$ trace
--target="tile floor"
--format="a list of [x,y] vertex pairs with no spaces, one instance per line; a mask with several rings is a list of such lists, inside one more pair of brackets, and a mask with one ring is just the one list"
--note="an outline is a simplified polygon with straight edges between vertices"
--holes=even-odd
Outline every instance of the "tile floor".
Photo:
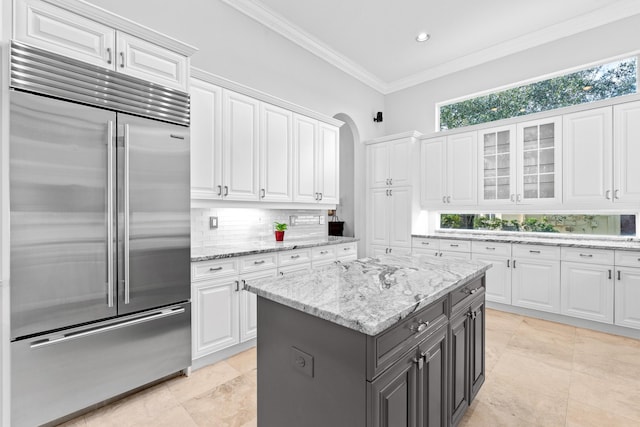
[[[609,427],[640,426],[640,341],[487,309],[486,381],[460,425],[465,427],[534,426]],[[178,377],[68,422],[63,426],[179,426],[256,427],[256,377],[255,348],[197,371],[188,378]]]

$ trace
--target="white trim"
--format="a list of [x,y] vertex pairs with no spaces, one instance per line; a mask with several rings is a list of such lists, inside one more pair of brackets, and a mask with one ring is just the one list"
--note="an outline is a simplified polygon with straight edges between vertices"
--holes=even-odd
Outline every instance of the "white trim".
[[465,69],[469,68],[547,43],[623,19],[640,13],[640,3],[636,0],[622,0],[571,19],[507,41],[439,65],[407,77],[390,82],[386,82],[366,69],[338,52],[265,6],[260,0],[220,0],[223,2],[293,42],[358,80],[385,95],[432,80]]
[[273,202],[247,201],[221,200],[195,199],[191,198],[191,208],[239,208],[262,209],[283,209],[298,210],[302,209],[317,210],[336,210],[336,204],[305,203],[289,202]]
[[341,121],[319,113],[312,110],[252,88],[197,68],[191,67],[190,77],[199,79],[209,83],[253,98],[265,102],[323,122],[334,126],[341,127],[344,123]]
[[221,1],[263,25],[293,42],[334,66],[381,93],[385,94],[389,92],[387,83],[368,71],[358,64],[334,50],[329,46],[271,10],[258,0],[221,0]]
[[[159,32],[139,24],[82,0],[42,0],[58,7],[62,8],[116,29],[151,42],[188,57],[192,55],[199,50],[195,47],[163,34]],[[156,6],[161,8],[161,5]]]
[[413,130],[415,131],[411,131],[390,135],[384,136],[379,138],[368,140],[363,142],[363,144],[367,145],[385,142],[393,140],[401,139],[406,138],[413,138],[418,139],[423,135],[421,132]]

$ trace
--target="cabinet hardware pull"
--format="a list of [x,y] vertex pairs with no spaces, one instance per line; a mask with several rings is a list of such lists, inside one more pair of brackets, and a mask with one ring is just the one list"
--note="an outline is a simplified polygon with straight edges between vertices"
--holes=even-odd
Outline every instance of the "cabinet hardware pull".
[[428,325],[429,327],[430,322],[426,322],[422,320],[419,320],[417,326],[413,325],[410,328],[410,330],[416,333],[422,332],[427,329]]
[[392,189],[389,190],[389,195],[392,196]]
[[447,203],[451,203],[451,196],[447,196]]
[[112,53],[111,48],[107,47],[106,50],[108,56],[107,60],[107,64],[112,64]]
[[176,139],[185,140],[185,136],[176,134],[170,134],[170,137]]
[[443,196],[442,198],[442,202],[445,203],[446,203],[446,196]]
[[507,267],[510,268],[510,261],[511,260],[507,259]]
[[516,261],[514,258],[513,263],[513,267],[515,270],[516,266]]
[[125,57],[124,52],[121,51],[120,53],[121,61],[120,67],[123,68],[125,67]]
[[497,248],[493,247],[486,247],[486,250],[494,250]]
[[284,276],[284,272],[281,271],[279,274],[282,276]]
[[422,370],[424,361],[422,357],[418,358],[413,358],[414,364],[415,362],[418,366],[418,370]]
[[330,252],[325,250],[323,251],[321,251],[320,254],[323,255],[327,254]]
[[621,280],[621,272],[619,269],[617,272],[617,279],[620,280]]
[[261,198],[265,198],[266,194],[266,193],[265,189],[261,189]]
[[466,292],[468,294],[474,294],[480,290],[482,288],[480,287],[472,289],[471,290],[467,289]]
[[610,268],[608,271],[608,279],[612,279],[612,271]]
[[392,185],[393,185],[392,182],[392,178],[389,179],[389,184]]
[[581,257],[585,257],[590,258],[594,256],[591,254],[584,254],[580,253],[579,256]]
[[450,247],[459,247],[459,245],[457,244],[450,244]]
[[229,192],[229,190],[228,186],[225,185],[224,187],[225,191],[224,196],[228,196]]
[[246,280],[243,279],[242,282],[243,286],[242,287],[243,290],[246,290],[247,288],[247,284]]
[[259,261],[254,261],[254,264],[257,265],[264,264],[265,262],[265,260],[257,260]]
[[430,245],[430,242],[423,242],[425,241],[421,242],[422,245]]
[[387,188],[386,192],[386,196],[389,196],[389,191]]
[[619,199],[619,191],[621,190],[617,189],[614,192],[614,199]]
[[515,202],[515,194],[511,194],[510,196],[510,200],[511,202]]
[[345,251],[348,251],[352,249],[350,247],[346,247],[342,249]]
[[516,202],[520,202],[521,200],[521,194],[517,194],[516,197]]
[[443,256],[443,252],[439,252],[439,256],[442,257]]
[[294,255],[291,255],[290,258],[292,259],[296,259],[300,257],[300,255],[298,254]]
[[237,280],[235,281],[236,287],[235,291],[238,292],[239,292],[239,280]]
[[216,268],[212,267],[208,270],[210,271],[219,271],[223,269],[223,267],[221,266],[217,266],[219,267],[214,267]]
[[389,248],[389,253],[392,253],[392,248]]
[[320,197],[320,200],[324,199],[323,198],[323,193],[321,192],[319,193]]
[[216,187],[218,188],[218,192],[217,195],[220,196],[222,195],[222,187],[223,186],[219,185]]
[[533,254],[539,254],[541,253],[540,250],[530,250],[529,252]]
[[607,200],[611,200],[610,193],[611,195],[611,190],[606,190],[605,197]]
[[387,177],[386,181],[386,185],[390,185],[389,179]]

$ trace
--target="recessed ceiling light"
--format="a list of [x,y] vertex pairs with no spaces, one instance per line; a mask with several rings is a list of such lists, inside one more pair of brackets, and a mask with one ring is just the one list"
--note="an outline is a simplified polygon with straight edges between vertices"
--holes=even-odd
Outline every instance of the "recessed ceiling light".
[[420,32],[416,37],[416,41],[419,42],[425,42],[430,39],[430,34],[429,34],[425,32]]

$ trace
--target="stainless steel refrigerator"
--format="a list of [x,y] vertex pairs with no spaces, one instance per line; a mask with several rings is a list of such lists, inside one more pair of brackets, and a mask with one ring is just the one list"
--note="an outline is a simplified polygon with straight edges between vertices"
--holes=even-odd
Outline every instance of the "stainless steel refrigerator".
[[12,426],[35,425],[53,421],[191,366],[190,289],[189,95],[13,42],[12,46],[10,106],[10,224],[11,377]]

